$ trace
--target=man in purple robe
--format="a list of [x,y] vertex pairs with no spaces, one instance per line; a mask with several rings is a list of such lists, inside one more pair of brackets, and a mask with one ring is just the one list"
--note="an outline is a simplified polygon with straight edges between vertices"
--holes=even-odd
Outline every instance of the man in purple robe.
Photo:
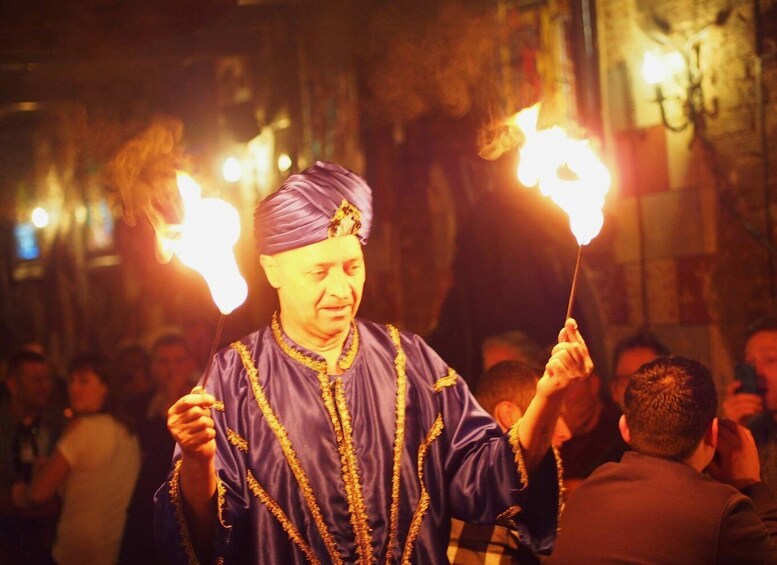
[[593,364],[574,320],[567,320],[524,419],[504,433],[473,398],[464,381],[418,336],[355,318],[366,276],[362,248],[369,234],[372,215],[371,190],[359,176],[334,164],[319,163],[289,178],[278,191],[260,203],[254,216],[261,263],[270,284],[278,291],[280,310],[269,324],[216,355],[206,391],[196,390],[180,399],[168,411],[168,427],[178,444],[171,477],[156,494],[156,527],[159,549],[164,562],[271,563],[445,563],[451,516],[474,523],[502,523],[518,530],[521,539],[535,551],[547,550],[552,543],[563,498],[561,467],[549,443],[569,383],[589,376]]

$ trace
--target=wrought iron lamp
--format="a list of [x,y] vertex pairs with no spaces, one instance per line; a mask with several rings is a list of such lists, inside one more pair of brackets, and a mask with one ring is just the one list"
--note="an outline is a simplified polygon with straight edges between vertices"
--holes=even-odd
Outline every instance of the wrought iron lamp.
[[[646,81],[655,86],[655,101],[659,106],[663,125],[671,131],[680,132],[691,126],[694,137],[704,129],[706,117],[715,117],[718,112],[718,100],[714,97],[708,104],[703,89],[703,77],[700,65],[700,49],[703,32],[695,36],[681,49],[673,49],[662,54],[646,52],[643,59],[642,72]],[[667,79],[668,71],[673,71],[670,78],[674,81],[678,95],[666,96],[663,87]],[[680,117],[667,106],[671,104],[678,104],[682,111]]]

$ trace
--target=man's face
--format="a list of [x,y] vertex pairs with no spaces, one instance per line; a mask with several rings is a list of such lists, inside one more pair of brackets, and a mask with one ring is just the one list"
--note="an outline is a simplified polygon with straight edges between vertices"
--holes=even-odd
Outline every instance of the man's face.
[[12,391],[17,401],[25,412],[36,412],[42,410],[48,406],[53,388],[53,383],[49,367],[46,363],[30,362],[25,362],[22,367],[22,373],[13,379]]
[[191,384],[190,379],[195,368],[195,363],[185,345],[176,343],[158,345],[152,353],[151,370],[154,381],[160,386],[165,387],[172,391],[182,392]]
[[777,411],[777,330],[769,330],[756,333],[748,339],[745,349],[745,361],[754,366],[759,379],[759,387],[765,387],[764,400],[766,408],[771,411]]
[[640,366],[655,359],[660,355],[654,350],[647,347],[639,347],[631,349],[625,350],[620,356],[616,364],[614,376],[610,383],[610,388],[613,400],[623,409],[625,392],[630,378]]
[[296,341],[314,346],[324,345],[347,332],[360,304],[365,280],[365,266],[361,245],[355,235],[329,239],[266,258],[262,261],[271,283],[278,291],[283,327],[287,334]]

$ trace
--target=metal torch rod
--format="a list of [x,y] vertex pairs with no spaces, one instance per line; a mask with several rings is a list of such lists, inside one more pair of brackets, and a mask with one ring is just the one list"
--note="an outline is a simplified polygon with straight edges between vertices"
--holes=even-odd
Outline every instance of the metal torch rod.
[[565,320],[570,318],[572,313],[578,278],[580,268],[581,258],[583,247],[581,244],[578,248],[577,258],[575,267],[568,305]]
[[220,316],[208,358],[208,362],[203,374],[203,378],[201,386],[202,391],[204,392],[206,387],[216,351],[220,341],[226,316],[223,312]]

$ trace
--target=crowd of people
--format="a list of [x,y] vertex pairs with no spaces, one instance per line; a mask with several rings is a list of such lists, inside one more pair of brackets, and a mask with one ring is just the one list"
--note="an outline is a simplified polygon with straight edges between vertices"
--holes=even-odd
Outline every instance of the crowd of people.
[[79,354],[70,363],[63,378],[56,374],[40,346],[25,346],[9,358],[0,415],[0,505],[0,563],[17,564],[142,564],[155,562],[153,523],[153,494],[166,479],[175,445],[166,428],[167,407],[196,384],[202,371],[197,362],[197,347],[183,331],[161,335],[149,349],[136,344],[120,348],[114,360],[99,354]]
[[485,563],[777,563],[777,320],[764,319],[750,329],[742,358],[753,374],[754,384],[733,380],[720,399],[711,374],[700,362],[674,354],[646,329],[628,337],[613,347],[612,375],[594,368],[583,334],[574,319],[568,319],[549,348],[516,331],[483,342],[483,371],[472,388],[417,335],[357,318],[366,272],[362,250],[369,236],[372,217],[371,188],[354,173],[331,163],[320,163],[291,177],[258,207],[254,218],[261,265],[281,305],[270,324],[219,351],[204,387],[199,385],[207,359],[191,334],[164,334],[148,351],[138,345],[121,349],[114,364],[100,355],[78,355],[69,366],[64,390],[40,350],[27,347],[9,359],[0,424],[0,550],[9,563],[452,563],[462,565]]

